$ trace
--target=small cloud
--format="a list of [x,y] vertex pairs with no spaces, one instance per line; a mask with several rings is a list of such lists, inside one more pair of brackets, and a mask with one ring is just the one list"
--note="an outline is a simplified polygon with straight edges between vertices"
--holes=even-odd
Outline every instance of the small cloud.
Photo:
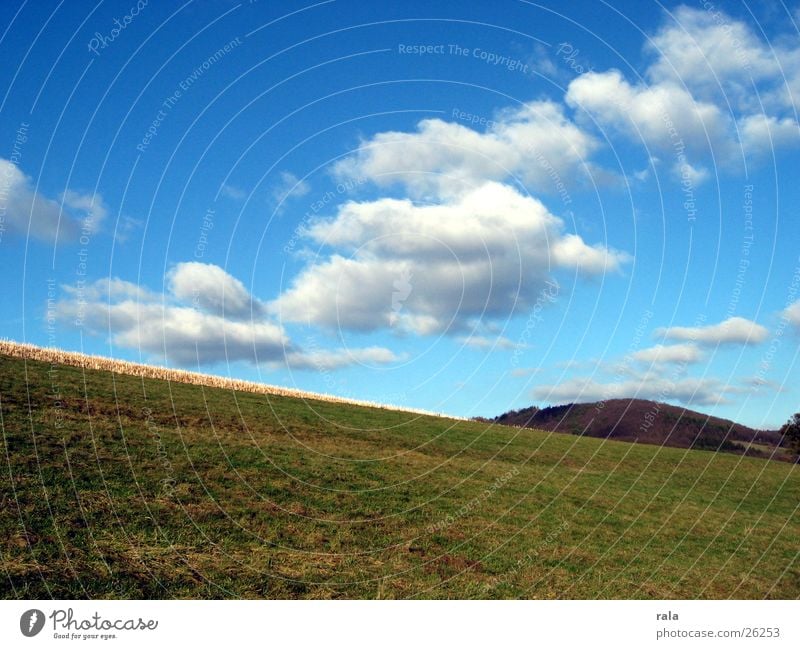
[[750,377],[742,380],[742,384],[746,389],[746,391],[757,392],[767,389],[771,392],[784,393],[789,392],[789,390],[786,386],[771,380],[756,376],[757,377]]
[[403,360],[387,348],[379,347],[336,350],[328,350],[312,349],[288,353],[286,359],[288,365],[295,369],[311,369],[319,371],[329,371],[355,365],[383,365]]
[[116,241],[119,243],[125,243],[135,231],[142,227],[143,221],[127,216],[121,216],[118,220],[115,230],[114,236]]
[[683,344],[665,345],[659,344],[649,348],[640,350],[632,354],[632,358],[637,361],[656,364],[667,363],[682,363],[687,364],[699,362],[703,359],[704,355],[700,349],[693,343],[681,343]]
[[512,377],[518,378],[522,378],[538,374],[544,371],[546,368],[536,367],[534,368],[516,368],[512,369],[510,373]]
[[280,173],[280,182],[276,184],[273,190],[272,195],[278,205],[280,205],[291,198],[301,197],[309,193],[311,188],[308,182],[300,179],[289,171],[284,171]]
[[677,179],[684,183],[686,187],[695,188],[699,186],[709,178],[709,173],[706,168],[698,166],[694,166],[685,160],[683,163],[678,162],[673,165],[673,172]]
[[492,337],[473,335],[456,338],[462,345],[476,349],[494,351],[513,349],[525,345],[521,345],[503,336]]
[[230,184],[224,183],[220,190],[220,194],[225,197],[231,199],[235,201],[241,202],[247,198],[247,192],[240,188]]
[[527,62],[533,71],[551,79],[556,79],[564,76],[563,72],[561,71],[551,57],[550,52],[547,47],[540,43],[536,43],[533,48],[533,52],[528,59]]
[[656,330],[655,335],[666,339],[687,341],[709,346],[729,344],[754,345],[764,342],[770,334],[766,328],[750,320],[740,317],[732,317],[718,324],[696,327],[663,327]]
[[782,317],[789,321],[796,328],[800,329],[800,300],[797,300],[781,312]]
[[167,280],[170,292],[175,297],[185,303],[194,305],[202,310],[235,319],[246,319],[263,312],[262,303],[251,295],[242,282],[217,265],[198,262],[184,262],[178,264],[167,273]]
[[102,198],[99,194],[84,194],[70,190],[63,192],[62,199],[63,204],[81,214],[82,228],[92,233],[96,232],[102,222],[108,214],[108,210]]
[[56,200],[47,197],[35,190],[33,180],[26,175],[11,161],[0,158],[0,179],[3,191],[0,197],[0,207],[3,211],[4,225],[10,233],[27,236],[50,242],[58,240],[66,243],[74,241],[78,238],[82,230],[91,233],[97,232],[108,214],[108,209],[100,193],[84,194],[68,189]]
[[597,367],[602,362],[598,359],[591,358],[586,360],[572,359],[557,362],[554,367],[561,369],[592,369]]
[[737,392],[737,388],[711,378],[667,377],[658,372],[647,372],[637,377],[603,383],[588,377],[572,379],[559,384],[538,386],[531,393],[535,399],[552,403],[582,403],[621,398],[635,398],[659,401],[675,401],[688,405],[713,405],[727,402],[725,394]]
[[776,149],[796,146],[800,141],[800,125],[793,119],[787,117],[780,119],[762,113],[748,116],[740,121],[738,125],[743,147],[748,154],[755,155],[765,155],[772,154]]

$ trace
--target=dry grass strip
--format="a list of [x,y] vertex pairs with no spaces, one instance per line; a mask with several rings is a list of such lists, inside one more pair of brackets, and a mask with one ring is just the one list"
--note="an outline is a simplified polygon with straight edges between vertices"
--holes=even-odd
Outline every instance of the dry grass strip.
[[266,384],[188,371],[143,364],[51,348],[40,347],[35,345],[0,339],[0,354],[23,359],[60,364],[88,369],[108,371],[120,374],[169,381],[179,382],[237,391],[323,401],[361,406],[462,420],[467,419],[424,410],[339,397],[332,395],[304,391]]

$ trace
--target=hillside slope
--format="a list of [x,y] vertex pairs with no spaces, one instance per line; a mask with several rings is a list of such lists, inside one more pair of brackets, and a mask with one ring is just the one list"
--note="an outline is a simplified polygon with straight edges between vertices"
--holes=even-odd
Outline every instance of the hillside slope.
[[497,423],[614,440],[675,447],[730,452],[775,459],[789,459],[788,451],[780,446],[782,436],[776,431],[760,431],[723,419],[663,403],[638,399],[612,399],[603,402],[561,405],[540,409],[533,407],[505,413],[492,420]]
[[0,596],[7,598],[340,598],[458,597],[463,598],[726,598],[800,597],[800,570],[796,564],[800,475],[795,466],[740,456],[630,444],[291,397],[226,390],[0,356],[0,495]]

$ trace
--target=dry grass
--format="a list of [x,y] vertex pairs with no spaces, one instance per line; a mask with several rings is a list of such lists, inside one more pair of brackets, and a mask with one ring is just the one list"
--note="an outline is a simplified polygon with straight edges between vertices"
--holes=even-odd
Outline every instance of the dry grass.
[[168,368],[67,351],[54,348],[46,348],[26,343],[21,343],[9,340],[0,340],[0,353],[17,358],[72,366],[87,369],[109,371],[118,374],[219,388],[235,391],[281,396],[379,408],[388,410],[435,416],[464,421],[467,419],[424,410],[345,398],[327,394],[310,392],[266,384],[177,369]]

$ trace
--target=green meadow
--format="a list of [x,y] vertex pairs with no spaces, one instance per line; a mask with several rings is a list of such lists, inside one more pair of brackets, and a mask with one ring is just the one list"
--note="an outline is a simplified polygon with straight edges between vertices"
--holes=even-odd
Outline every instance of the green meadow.
[[622,443],[352,405],[239,392],[0,356],[0,495],[0,557],[3,598],[800,598],[800,472],[791,464],[718,453]]

